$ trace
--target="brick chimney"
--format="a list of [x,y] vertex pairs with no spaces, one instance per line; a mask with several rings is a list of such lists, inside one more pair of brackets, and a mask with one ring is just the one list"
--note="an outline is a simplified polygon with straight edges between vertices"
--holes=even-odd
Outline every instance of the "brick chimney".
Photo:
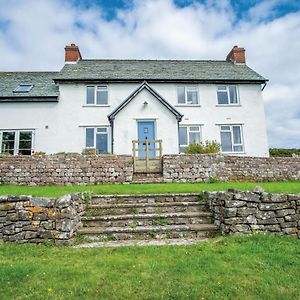
[[238,64],[244,64],[246,63],[245,54],[245,49],[237,46],[234,46],[227,56],[226,59],[227,61],[231,61]]
[[67,45],[65,48],[65,62],[68,63],[77,62],[77,61],[82,59],[81,54],[79,48],[79,47],[74,44],[69,45],[71,46]]

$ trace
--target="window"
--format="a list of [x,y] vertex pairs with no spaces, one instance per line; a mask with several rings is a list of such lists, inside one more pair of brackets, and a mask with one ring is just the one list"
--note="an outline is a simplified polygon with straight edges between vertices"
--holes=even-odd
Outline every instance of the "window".
[[217,92],[218,104],[223,105],[238,104],[237,86],[218,86],[217,88]]
[[107,86],[96,86],[98,87],[92,86],[87,86],[87,99],[86,103],[89,105],[107,105],[108,103],[108,91]]
[[30,155],[32,154],[33,142],[33,131],[29,130],[27,131],[21,131],[18,130],[14,131],[1,131],[0,134],[0,152],[3,153],[9,153],[13,155],[21,154],[24,155]]
[[242,136],[242,126],[240,125],[221,125],[220,129],[221,133],[221,148],[222,152],[242,152],[244,151],[243,147]]
[[95,87],[93,86],[88,86],[87,89],[87,104],[95,104]]
[[177,88],[178,100],[178,104],[185,105],[195,105],[199,104],[198,95],[198,91],[196,86],[178,86]]
[[103,154],[108,153],[108,128],[104,127],[97,127],[95,128],[86,128],[86,148],[94,148],[98,151],[96,152]]
[[200,126],[196,126],[192,125],[194,126],[180,126],[179,129],[179,139],[180,149],[180,153],[183,153],[188,145],[194,143],[200,143],[201,141],[201,139]]
[[13,91],[16,93],[26,93],[30,91],[32,89],[33,85],[29,84],[21,84]]

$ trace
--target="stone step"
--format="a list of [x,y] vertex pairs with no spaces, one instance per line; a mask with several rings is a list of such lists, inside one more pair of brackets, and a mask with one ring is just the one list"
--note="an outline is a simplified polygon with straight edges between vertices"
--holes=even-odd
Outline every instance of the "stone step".
[[133,183],[137,184],[146,183],[164,183],[164,179],[162,173],[135,173],[133,176],[132,184]]
[[138,203],[147,203],[170,202],[186,202],[199,201],[199,194],[195,193],[191,194],[184,193],[180,194],[147,194],[125,195],[93,195],[90,204],[117,204]]
[[87,205],[86,209],[85,216],[97,216],[110,215],[139,214],[151,214],[155,213],[157,214],[166,213],[187,212],[192,212],[207,211],[207,204],[204,202],[159,202],[157,203],[133,203],[111,204],[97,204]]
[[95,241],[124,240],[136,240],[141,239],[145,240],[154,239],[160,239],[193,238],[205,238],[213,235],[217,231],[218,227],[213,224],[201,224],[193,225],[177,225],[155,226],[139,226],[135,228],[125,227],[111,227],[107,228],[99,227],[85,227],[78,229],[78,233],[83,236],[86,240]]
[[203,224],[212,222],[212,214],[208,212],[193,212],[191,213],[175,213],[153,214],[139,214],[117,215],[91,216],[83,216],[82,220],[85,227],[126,227],[128,226],[132,228],[138,226],[172,225],[187,224]]
[[206,238],[198,238],[194,239],[164,239],[152,240],[154,239],[148,240],[129,240],[113,241],[95,242],[91,242],[80,244],[73,246],[75,248],[93,248],[108,247],[112,247],[145,246],[170,246],[185,245],[189,245],[196,244],[202,242],[206,242],[209,240]]

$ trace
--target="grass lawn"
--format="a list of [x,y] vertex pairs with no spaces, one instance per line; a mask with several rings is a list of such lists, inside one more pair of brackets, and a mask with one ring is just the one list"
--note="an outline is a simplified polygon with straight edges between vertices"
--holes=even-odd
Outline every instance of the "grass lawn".
[[56,197],[64,195],[68,193],[90,191],[96,194],[130,194],[153,193],[197,193],[204,190],[212,191],[225,190],[229,188],[234,188],[242,190],[250,190],[258,185],[263,187],[267,192],[278,193],[300,193],[300,181],[287,181],[285,182],[259,182],[257,183],[253,182],[249,183],[241,182],[231,182],[209,183],[174,183],[152,184],[105,184],[82,186],[29,186],[7,185],[0,185],[0,195],[26,195],[50,197]]
[[300,299],[300,240],[287,236],[258,235],[239,237],[221,237],[213,239],[209,242],[185,246],[143,247],[77,249],[67,247],[59,247],[39,245],[30,245],[4,244],[0,245],[0,299],[7,299],[148,299],[264,299]]

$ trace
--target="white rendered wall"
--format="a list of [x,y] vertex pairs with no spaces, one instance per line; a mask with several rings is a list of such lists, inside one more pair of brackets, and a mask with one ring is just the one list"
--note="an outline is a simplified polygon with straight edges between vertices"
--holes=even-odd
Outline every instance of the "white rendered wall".
[[[81,152],[85,145],[85,127],[92,126],[110,126],[107,116],[140,84],[129,84],[120,83],[108,85],[109,105],[104,107],[86,106],[86,84],[60,84],[60,96],[59,103],[0,103],[0,129],[35,129],[35,151],[43,151],[48,153],[65,152]],[[220,140],[219,124],[242,124],[245,153],[242,155],[253,156],[268,156],[268,149],[264,111],[261,89],[259,84],[239,84],[240,106],[217,106],[216,84],[198,84],[198,88],[200,100],[200,106],[177,106],[177,84],[149,84],[171,104],[184,115],[181,124],[189,125],[201,124],[202,140]],[[150,118],[156,120],[157,139],[163,139],[164,153],[178,153],[178,133],[176,117],[157,101],[151,94],[144,90],[122,111],[116,116],[114,131],[115,135],[114,152],[118,154],[131,154],[131,140],[137,138],[137,130],[136,119]],[[145,100],[150,103],[145,109],[142,104]]]
[[[122,110],[117,115],[114,122],[114,152],[120,154],[132,154],[132,145],[131,140],[138,140],[138,129],[137,122],[140,120],[153,120],[155,124],[155,139],[161,139],[163,142],[162,146],[163,148],[163,153],[174,154],[178,153],[179,146],[178,143],[178,122],[174,114],[156,99],[149,91],[144,89]],[[149,104],[144,105],[145,100]]]

